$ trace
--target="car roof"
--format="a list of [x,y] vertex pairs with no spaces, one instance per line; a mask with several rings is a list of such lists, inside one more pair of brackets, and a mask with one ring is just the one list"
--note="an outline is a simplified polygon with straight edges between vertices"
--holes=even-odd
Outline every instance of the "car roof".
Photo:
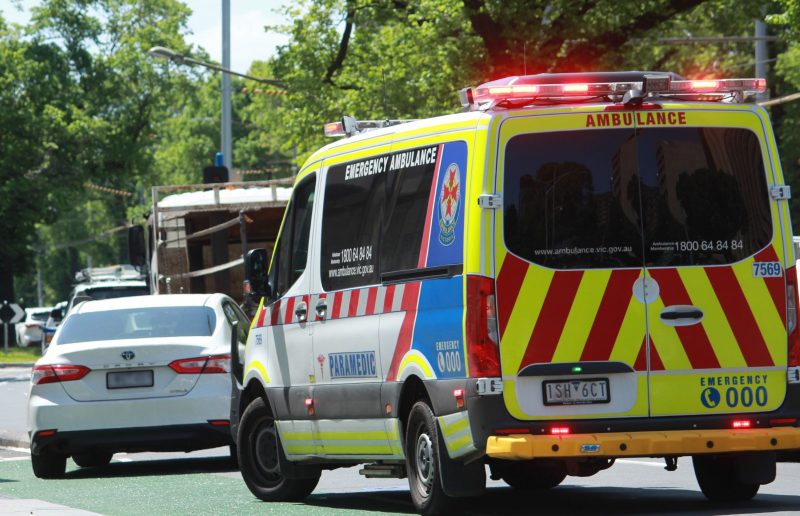
[[228,297],[222,294],[163,294],[159,295],[149,295],[133,296],[102,300],[89,301],[78,304],[71,313],[82,313],[124,309],[135,308],[169,307],[180,306],[203,306],[212,305]]

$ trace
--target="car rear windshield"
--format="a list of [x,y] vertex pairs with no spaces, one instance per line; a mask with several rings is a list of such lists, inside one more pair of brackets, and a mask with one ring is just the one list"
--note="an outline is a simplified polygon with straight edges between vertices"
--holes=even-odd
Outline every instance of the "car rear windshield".
[[58,345],[91,341],[175,337],[205,337],[212,336],[216,322],[215,312],[209,307],[152,307],[90,312],[70,315],[66,320],[58,338]]
[[47,321],[48,318],[50,314],[50,311],[46,311],[42,312],[35,312],[31,314],[30,318],[35,321],[43,322]]
[[81,293],[89,296],[95,300],[99,300],[125,297],[145,295],[149,294],[148,288],[143,286],[141,287],[127,286],[109,287],[105,287],[87,288]]
[[511,139],[507,145],[504,175],[504,237],[508,250],[527,260],[552,268],[569,269],[725,264],[736,262],[756,253],[770,242],[773,234],[767,185],[759,140],[750,130],[731,128],[628,128],[524,134]]

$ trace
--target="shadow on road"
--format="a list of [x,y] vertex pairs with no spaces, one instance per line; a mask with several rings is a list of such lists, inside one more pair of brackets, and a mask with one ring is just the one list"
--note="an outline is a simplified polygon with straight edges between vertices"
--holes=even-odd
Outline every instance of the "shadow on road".
[[220,457],[185,458],[158,460],[146,460],[127,462],[113,462],[107,466],[95,468],[80,468],[68,471],[64,479],[76,479],[120,477],[133,477],[163,475],[178,475],[208,473],[234,472],[238,470],[229,457],[222,456]]
[[[779,511],[794,512],[800,510],[800,496],[760,494],[750,502],[722,504],[708,502],[699,491],[670,488],[625,488],[562,486],[549,491],[534,491],[522,492],[507,488],[490,488],[483,497],[461,500],[457,512],[466,515],[504,515],[557,514],[604,515],[609,514],[712,515],[774,513]],[[312,495],[305,503],[312,506],[336,509],[399,513],[414,513],[408,491],[371,491],[348,494],[328,494]]]

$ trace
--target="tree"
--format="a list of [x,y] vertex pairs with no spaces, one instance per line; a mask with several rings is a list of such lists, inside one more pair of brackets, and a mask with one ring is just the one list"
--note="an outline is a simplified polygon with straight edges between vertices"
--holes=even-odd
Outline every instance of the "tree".
[[[14,222],[4,233],[14,235],[13,245],[0,247],[0,294],[13,299],[12,277],[29,270],[34,255],[45,261],[64,261],[64,250],[46,251],[48,245],[90,237],[127,220],[129,207],[138,202],[138,195],[114,196],[99,190],[87,190],[87,183],[133,193],[157,179],[154,157],[158,143],[156,128],[160,121],[173,115],[173,107],[193,95],[198,74],[189,69],[175,72],[151,62],[146,51],[156,45],[168,46],[185,53],[192,50],[184,41],[189,10],[177,0],[153,0],[143,3],[132,0],[46,0],[35,10],[29,27],[5,29],[0,42],[0,81],[9,86],[0,93],[3,109],[3,165],[1,186],[13,202],[6,203],[0,215],[5,223]],[[72,250],[67,261],[71,268],[79,266],[81,252],[95,253],[95,263],[119,261],[125,250],[119,239]],[[59,298],[69,287],[70,271],[53,278]],[[40,224],[51,226],[41,231],[43,239],[37,247],[34,236]],[[30,280],[22,281],[24,290],[30,292]]]

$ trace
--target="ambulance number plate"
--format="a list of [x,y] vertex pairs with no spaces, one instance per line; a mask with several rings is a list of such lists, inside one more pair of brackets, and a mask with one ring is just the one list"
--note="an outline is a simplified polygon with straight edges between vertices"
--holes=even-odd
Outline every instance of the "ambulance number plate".
[[547,381],[543,382],[543,388],[544,404],[549,406],[554,405],[568,405],[602,403],[609,403],[610,399],[609,383],[607,378],[594,378],[592,379]]
[[140,387],[152,387],[154,384],[154,376],[152,370],[143,370],[139,371],[113,372],[107,373],[107,389],[129,388]]

